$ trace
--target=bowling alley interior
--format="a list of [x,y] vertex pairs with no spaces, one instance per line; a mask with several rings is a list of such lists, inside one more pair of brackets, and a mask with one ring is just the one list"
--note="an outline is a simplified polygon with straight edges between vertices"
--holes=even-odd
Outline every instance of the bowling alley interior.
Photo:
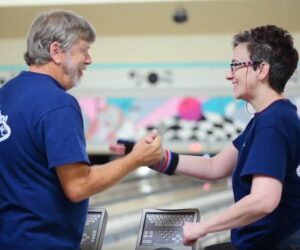
[[[26,39],[28,30],[34,18],[43,11],[63,9],[77,13],[90,21],[96,32],[96,39],[90,48],[91,64],[87,66],[78,85],[67,92],[77,100],[81,110],[87,151],[91,165],[104,164],[126,156],[111,151],[110,146],[120,139],[134,143],[153,131],[161,137],[162,147],[180,155],[192,155],[212,158],[239,136],[254,115],[254,109],[243,100],[234,98],[232,82],[226,78],[232,61],[232,39],[236,33],[261,25],[277,25],[286,29],[293,35],[295,48],[300,49],[300,24],[299,19],[300,1],[296,0],[111,0],[1,0],[0,8],[0,90],[11,79],[28,69],[23,57],[26,49]],[[175,173],[171,175],[158,172],[147,166],[140,166],[108,189],[89,197],[88,212],[81,243],[81,250],[178,250],[227,249],[214,247],[230,241],[230,230],[211,233],[200,239],[192,246],[183,246],[183,225],[186,221],[195,222],[204,221],[225,210],[234,204],[231,176],[216,180],[203,180]],[[298,68],[289,80],[284,94],[300,109],[300,72]]]

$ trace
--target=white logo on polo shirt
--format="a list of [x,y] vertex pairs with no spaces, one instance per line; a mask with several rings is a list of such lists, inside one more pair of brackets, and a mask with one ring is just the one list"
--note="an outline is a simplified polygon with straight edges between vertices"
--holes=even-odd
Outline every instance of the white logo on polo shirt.
[[4,141],[4,140],[8,139],[11,134],[11,129],[7,123],[8,118],[7,114],[6,116],[1,114],[1,110],[0,113],[0,142]]
[[299,178],[300,178],[300,165],[299,165],[296,170],[296,173]]

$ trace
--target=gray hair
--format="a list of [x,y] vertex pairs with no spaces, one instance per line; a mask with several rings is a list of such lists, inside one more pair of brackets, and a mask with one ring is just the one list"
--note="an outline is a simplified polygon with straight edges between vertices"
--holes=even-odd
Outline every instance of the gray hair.
[[25,60],[27,65],[37,64],[38,65],[44,64],[52,60],[49,52],[50,46],[53,42],[59,42],[64,52],[68,51],[77,41],[82,40],[92,43],[96,40],[96,33],[92,25],[84,18],[70,11],[59,10],[55,10],[42,13],[36,18],[32,24],[27,36],[27,50],[24,55]]

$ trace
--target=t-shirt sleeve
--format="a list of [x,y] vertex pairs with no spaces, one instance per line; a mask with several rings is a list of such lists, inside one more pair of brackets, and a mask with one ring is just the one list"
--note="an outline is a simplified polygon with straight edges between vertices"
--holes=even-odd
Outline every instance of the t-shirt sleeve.
[[70,164],[74,163],[83,162],[90,164],[88,156],[86,150],[86,144],[84,135],[83,122],[81,111],[72,105],[68,105],[57,109],[50,112],[45,115],[43,119],[45,148],[48,160],[48,164],[50,168],[66,164]]
[[232,142],[235,147],[235,148],[239,150],[242,146],[242,145],[244,138],[244,133],[240,134],[237,138],[235,138]]
[[247,175],[260,174],[268,175],[273,177],[281,181],[284,179],[286,172],[288,159],[287,158],[288,153],[286,143],[282,134],[281,134],[273,127],[264,127],[266,128],[261,128],[253,139],[253,143],[250,150],[241,175],[243,176]]

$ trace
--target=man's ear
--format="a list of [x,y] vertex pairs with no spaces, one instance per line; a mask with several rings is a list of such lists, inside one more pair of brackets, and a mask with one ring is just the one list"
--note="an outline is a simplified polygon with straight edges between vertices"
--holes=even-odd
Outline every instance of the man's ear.
[[258,67],[257,69],[258,75],[259,80],[266,80],[264,79],[268,78],[270,70],[270,64],[266,62],[262,62]]
[[60,43],[55,41],[56,42],[51,43],[50,48],[49,46],[49,51],[52,59],[54,63],[59,64],[62,62],[62,57],[63,53]]

